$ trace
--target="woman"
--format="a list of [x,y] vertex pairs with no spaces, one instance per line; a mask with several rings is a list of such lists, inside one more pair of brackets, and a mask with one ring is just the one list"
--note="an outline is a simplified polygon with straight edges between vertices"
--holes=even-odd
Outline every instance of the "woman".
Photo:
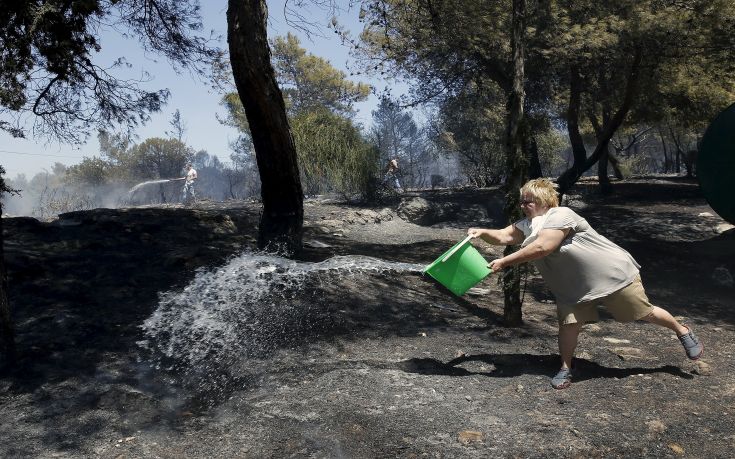
[[615,319],[622,322],[642,320],[668,328],[676,333],[688,357],[693,360],[700,359],[704,348],[690,328],[681,324],[667,311],[650,303],[645,293],[639,274],[640,266],[629,253],[596,232],[584,219],[567,207],[559,207],[555,185],[546,178],[528,181],[521,189],[521,208],[526,217],[503,229],[496,230],[469,228],[468,235],[496,245],[522,245],[520,250],[489,263],[489,267],[495,271],[532,260],[556,298],[559,324],[559,349],[561,360],[561,368],[551,381],[553,388],[564,389],[572,382],[572,361],[580,329],[584,323],[598,321],[597,305],[604,305]]

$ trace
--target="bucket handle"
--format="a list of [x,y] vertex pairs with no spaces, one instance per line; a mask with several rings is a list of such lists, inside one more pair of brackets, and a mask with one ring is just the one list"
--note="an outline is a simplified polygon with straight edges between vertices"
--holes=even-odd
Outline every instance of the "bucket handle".
[[473,236],[467,236],[463,241],[454,247],[441,261],[442,263],[447,261],[450,257],[464,245],[473,238],[471,237]]

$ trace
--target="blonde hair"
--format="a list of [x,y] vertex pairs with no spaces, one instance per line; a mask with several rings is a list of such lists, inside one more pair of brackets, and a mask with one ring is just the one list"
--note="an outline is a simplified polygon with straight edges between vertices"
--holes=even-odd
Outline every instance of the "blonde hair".
[[535,203],[551,208],[560,206],[559,205],[558,195],[556,191],[557,185],[549,179],[543,178],[530,180],[523,185],[520,190],[521,198],[525,192],[525,194],[529,194],[532,196]]

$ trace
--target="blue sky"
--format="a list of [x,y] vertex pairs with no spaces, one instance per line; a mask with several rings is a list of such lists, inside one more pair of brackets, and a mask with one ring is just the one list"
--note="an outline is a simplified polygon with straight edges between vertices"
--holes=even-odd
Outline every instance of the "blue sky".
[[[165,137],[165,131],[170,130],[169,122],[173,113],[178,109],[186,126],[185,141],[196,150],[203,149],[225,161],[229,160],[229,142],[238,136],[234,129],[221,125],[217,120],[217,114],[224,115],[224,110],[219,104],[221,95],[208,88],[206,84],[186,74],[177,75],[165,59],[154,56],[143,56],[135,40],[125,39],[113,33],[103,34],[102,49],[97,61],[100,65],[109,64],[122,55],[134,66],[132,70],[136,76],[143,71],[149,72],[154,79],[144,87],[149,89],[168,88],[171,92],[170,100],[161,112],[153,115],[150,122],[136,131],[139,141],[152,137]],[[12,178],[21,173],[30,178],[38,172],[49,171],[55,162],[71,165],[77,163],[85,156],[98,156],[98,143],[95,135],[91,136],[87,144],[80,147],[76,147],[38,139],[14,139],[3,131],[0,135],[0,163],[7,170],[6,178]],[[284,0],[269,0],[269,38],[291,32],[299,36],[302,45],[307,51],[330,61],[333,66],[348,73],[349,51],[326,25],[331,19],[327,12],[316,9],[311,14],[304,9],[297,10],[321,25],[321,37],[317,34],[311,34],[311,41],[303,32],[290,26],[284,18]],[[205,29],[214,31],[223,37],[222,47],[226,49],[226,0],[202,0],[202,13]],[[363,27],[358,20],[359,10],[355,7],[338,13],[338,20],[356,35]],[[370,126],[371,112],[378,104],[377,98],[372,94],[367,101],[357,105],[358,113],[356,120],[366,126]],[[382,89],[388,83],[355,77],[355,81],[373,84]],[[349,4],[349,0],[345,0],[339,3]]]

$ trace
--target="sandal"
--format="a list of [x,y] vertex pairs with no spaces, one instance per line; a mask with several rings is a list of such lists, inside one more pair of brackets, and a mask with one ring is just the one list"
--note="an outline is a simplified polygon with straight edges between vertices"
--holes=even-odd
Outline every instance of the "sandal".
[[571,384],[572,380],[572,374],[571,369],[567,368],[563,368],[552,378],[551,383],[552,387],[559,390],[567,388]]

